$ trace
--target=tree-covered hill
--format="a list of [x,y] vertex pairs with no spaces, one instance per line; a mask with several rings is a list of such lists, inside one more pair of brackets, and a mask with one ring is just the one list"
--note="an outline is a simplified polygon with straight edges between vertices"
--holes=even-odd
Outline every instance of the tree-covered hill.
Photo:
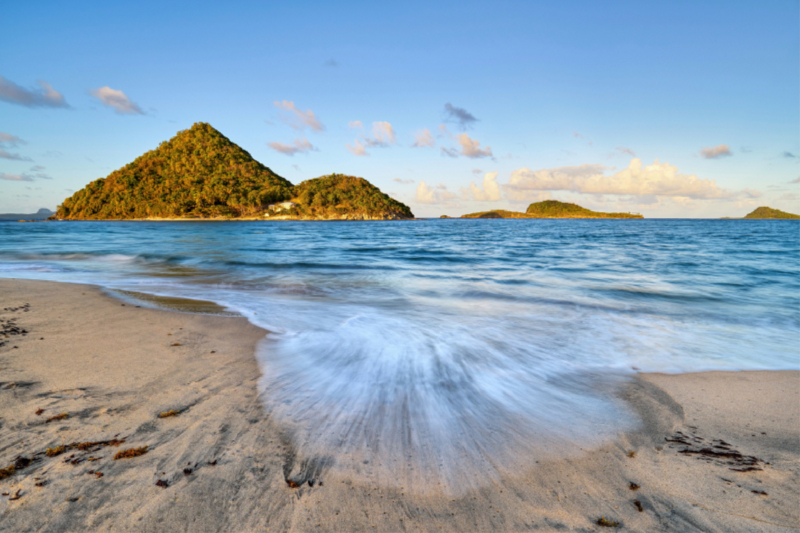
[[363,178],[338,174],[325,176],[305,181],[294,187],[292,201],[299,205],[287,213],[305,218],[318,219],[402,219],[415,217],[409,207],[393,199]]
[[756,209],[744,217],[746,219],[800,219],[800,215],[793,214],[776,209],[764,206],[763,206]]
[[462,218],[632,218],[641,219],[643,215],[627,213],[608,213],[591,211],[576,204],[550,200],[541,202],[530,204],[525,213],[510,211],[498,210],[468,214],[462,216]]
[[[279,214],[278,218],[393,219],[414,217],[408,207],[390,198],[364,179],[336,174],[306,181],[296,186],[257,161],[248,153],[207,123],[197,123],[108,176],[94,181],[65,200],[55,215],[56,219],[80,220],[170,218],[256,218]],[[291,209],[278,212],[269,209],[270,204],[293,200],[297,205]]]

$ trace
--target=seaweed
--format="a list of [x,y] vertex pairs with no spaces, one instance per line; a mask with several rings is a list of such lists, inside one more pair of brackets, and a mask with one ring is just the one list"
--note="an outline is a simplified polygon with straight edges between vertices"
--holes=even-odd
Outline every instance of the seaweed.
[[634,505],[638,511],[639,512],[643,512],[643,507],[641,503],[638,499],[634,499],[633,502]]
[[38,409],[37,409],[35,413],[37,416],[42,414],[44,411],[44,409],[40,408]]
[[66,451],[66,446],[62,445],[61,446],[57,446],[53,448],[47,448],[46,453],[47,456],[50,457],[58,456]]
[[629,488],[631,491],[635,491],[639,489],[640,487],[641,486],[633,482],[629,482]]
[[149,450],[149,446],[145,446],[137,448],[133,448],[122,450],[116,453],[113,459],[116,460],[137,457],[146,454]]
[[160,479],[156,481],[155,485],[165,489],[169,487],[169,483],[165,480],[162,480]]
[[56,415],[47,419],[46,422],[47,423],[54,421],[61,420],[69,418],[69,414],[67,413],[63,413]]
[[596,520],[595,524],[599,526],[606,527],[611,527],[615,528],[620,527],[620,523],[616,521],[606,519],[604,516]]
[[627,457],[629,458],[633,458],[636,457],[636,452],[634,451],[628,451],[627,453]]
[[182,412],[178,410],[170,410],[168,411],[162,412],[159,414],[159,418],[166,418],[173,417],[178,415]]
[[12,464],[7,467],[2,469],[0,469],[0,480],[5,479],[12,476],[16,473],[16,468],[14,464]]
[[81,443],[73,443],[68,446],[71,448],[76,448],[82,451],[86,451],[93,447],[100,446],[113,446],[117,447],[121,444],[125,442],[125,439],[118,439],[114,438],[109,440],[99,441],[89,441]]

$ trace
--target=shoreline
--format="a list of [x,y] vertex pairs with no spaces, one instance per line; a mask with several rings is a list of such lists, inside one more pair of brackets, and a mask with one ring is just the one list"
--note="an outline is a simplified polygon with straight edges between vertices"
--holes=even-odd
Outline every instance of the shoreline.
[[[0,278],[0,327],[7,331],[0,347],[0,468],[6,468],[21,455],[35,460],[0,482],[0,530],[76,531],[89,529],[227,531],[278,530],[305,531],[354,531],[603,530],[594,523],[601,517],[621,523],[621,531],[784,531],[800,528],[800,451],[800,371],[705,372],[690,374],[639,374],[619,394],[643,420],[640,427],[577,457],[531,461],[530,470],[457,495],[388,487],[327,468],[319,458],[299,456],[286,430],[270,419],[258,397],[259,369],[253,351],[267,333],[241,317],[195,314],[136,306],[113,297],[97,286]],[[86,453],[74,450],[52,457],[34,455],[70,442],[95,442],[125,437],[119,448],[97,445]],[[145,456],[116,461],[111,457],[122,448],[150,446]],[[28,331],[28,335],[14,334],[8,325]],[[158,415],[173,410],[179,414],[162,419]],[[64,412],[67,418],[46,422]]]

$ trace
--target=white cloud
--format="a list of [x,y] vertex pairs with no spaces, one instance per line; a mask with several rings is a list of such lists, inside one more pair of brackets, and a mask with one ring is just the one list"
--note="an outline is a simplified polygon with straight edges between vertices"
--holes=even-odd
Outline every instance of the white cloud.
[[347,143],[346,147],[356,156],[368,156],[369,154],[366,150],[367,147],[386,147],[396,143],[396,135],[390,123],[386,122],[373,122],[372,136],[364,136],[354,141],[354,147]]
[[709,159],[715,159],[717,158],[731,156],[732,154],[728,145],[721,144],[714,147],[706,147],[700,150],[700,154],[702,158]]
[[294,129],[301,130],[307,128],[320,132],[325,130],[325,126],[317,119],[313,111],[309,109],[305,111],[298,109],[293,102],[285,100],[281,102],[275,101],[274,105],[281,110],[280,120]]
[[483,186],[481,187],[476,186],[474,182],[471,182],[469,188],[462,188],[462,195],[466,200],[471,198],[477,201],[487,201],[492,202],[500,200],[501,194],[500,187],[496,180],[498,176],[499,172],[489,172],[484,175]]
[[39,89],[26,89],[5,78],[0,75],[0,99],[7,102],[28,107],[61,107],[65,108],[69,107],[62,94],[53,89],[51,85],[41,80],[37,81]]
[[421,181],[417,187],[415,197],[415,201],[425,204],[438,205],[444,205],[457,206],[456,195],[447,190],[445,185],[440,185],[435,188],[432,188],[427,185],[425,181]]
[[598,164],[587,164],[579,166],[554,168],[534,171],[524,168],[513,171],[508,184],[503,187],[511,201],[524,201],[526,191],[542,191],[563,190],[586,194],[601,194],[644,196],[649,195],[703,200],[732,198],[737,195],[761,194],[756,191],[743,191],[734,193],[718,187],[714,180],[701,179],[694,175],[680,174],[675,166],[657,160],[651,165],[643,166],[640,159],[633,158],[627,168],[609,176],[603,173],[608,168]]
[[131,101],[123,91],[111,89],[108,85],[91,91],[91,95],[98,99],[105,106],[113,108],[117,114],[137,114],[144,115],[145,113],[137,104]]
[[354,141],[354,146],[352,146],[348,143],[346,146],[354,155],[359,156],[366,156],[370,155],[366,151],[365,147],[357,140]]
[[410,184],[415,183],[415,180],[411,179],[408,179],[394,178],[393,181],[402,184]]
[[493,157],[491,147],[487,146],[484,150],[480,148],[480,142],[474,139],[470,139],[466,133],[463,133],[457,136],[458,141],[461,146],[461,155],[470,158]]
[[386,122],[373,122],[373,134],[371,138],[364,138],[365,141],[368,146],[379,147],[384,147],[395,143],[396,135],[390,123]]
[[357,120],[356,121],[352,121],[348,123],[348,127],[350,128],[357,129],[361,129],[363,128],[363,124],[361,121]]
[[292,156],[296,153],[307,153],[311,151],[315,151],[316,149],[306,138],[300,138],[295,140],[290,144],[286,144],[279,142],[272,142],[268,143],[269,147],[277,151],[286,155]]
[[436,144],[432,134],[428,128],[424,128],[423,130],[418,131],[415,135],[415,141],[412,146],[415,147],[432,147]]

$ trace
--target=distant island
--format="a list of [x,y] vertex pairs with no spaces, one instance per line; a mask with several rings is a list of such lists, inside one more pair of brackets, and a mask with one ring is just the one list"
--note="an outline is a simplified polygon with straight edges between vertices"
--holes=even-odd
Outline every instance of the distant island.
[[512,211],[500,210],[496,210],[462,215],[462,218],[567,218],[594,219],[603,218],[626,219],[640,219],[644,218],[641,214],[621,213],[608,213],[592,211],[573,203],[567,203],[554,200],[547,200],[541,202],[533,203],[529,205],[525,213]]
[[756,209],[744,217],[744,219],[800,219],[800,215],[790,213],[764,206],[763,206]]
[[333,174],[305,181],[296,186],[257,161],[249,154],[207,123],[196,123],[190,129],[181,131],[172,138],[106,177],[93,181],[64,201],[52,218],[59,220],[194,219],[355,220],[394,220],[415,218],[409,207],[393,199],[363,178]]
[[54,212],[50,210],[45,208],[41,208],[36,213],[30,214],[8,213],[4,213],[0,214],[0,220],[44,220],[54,215]]

